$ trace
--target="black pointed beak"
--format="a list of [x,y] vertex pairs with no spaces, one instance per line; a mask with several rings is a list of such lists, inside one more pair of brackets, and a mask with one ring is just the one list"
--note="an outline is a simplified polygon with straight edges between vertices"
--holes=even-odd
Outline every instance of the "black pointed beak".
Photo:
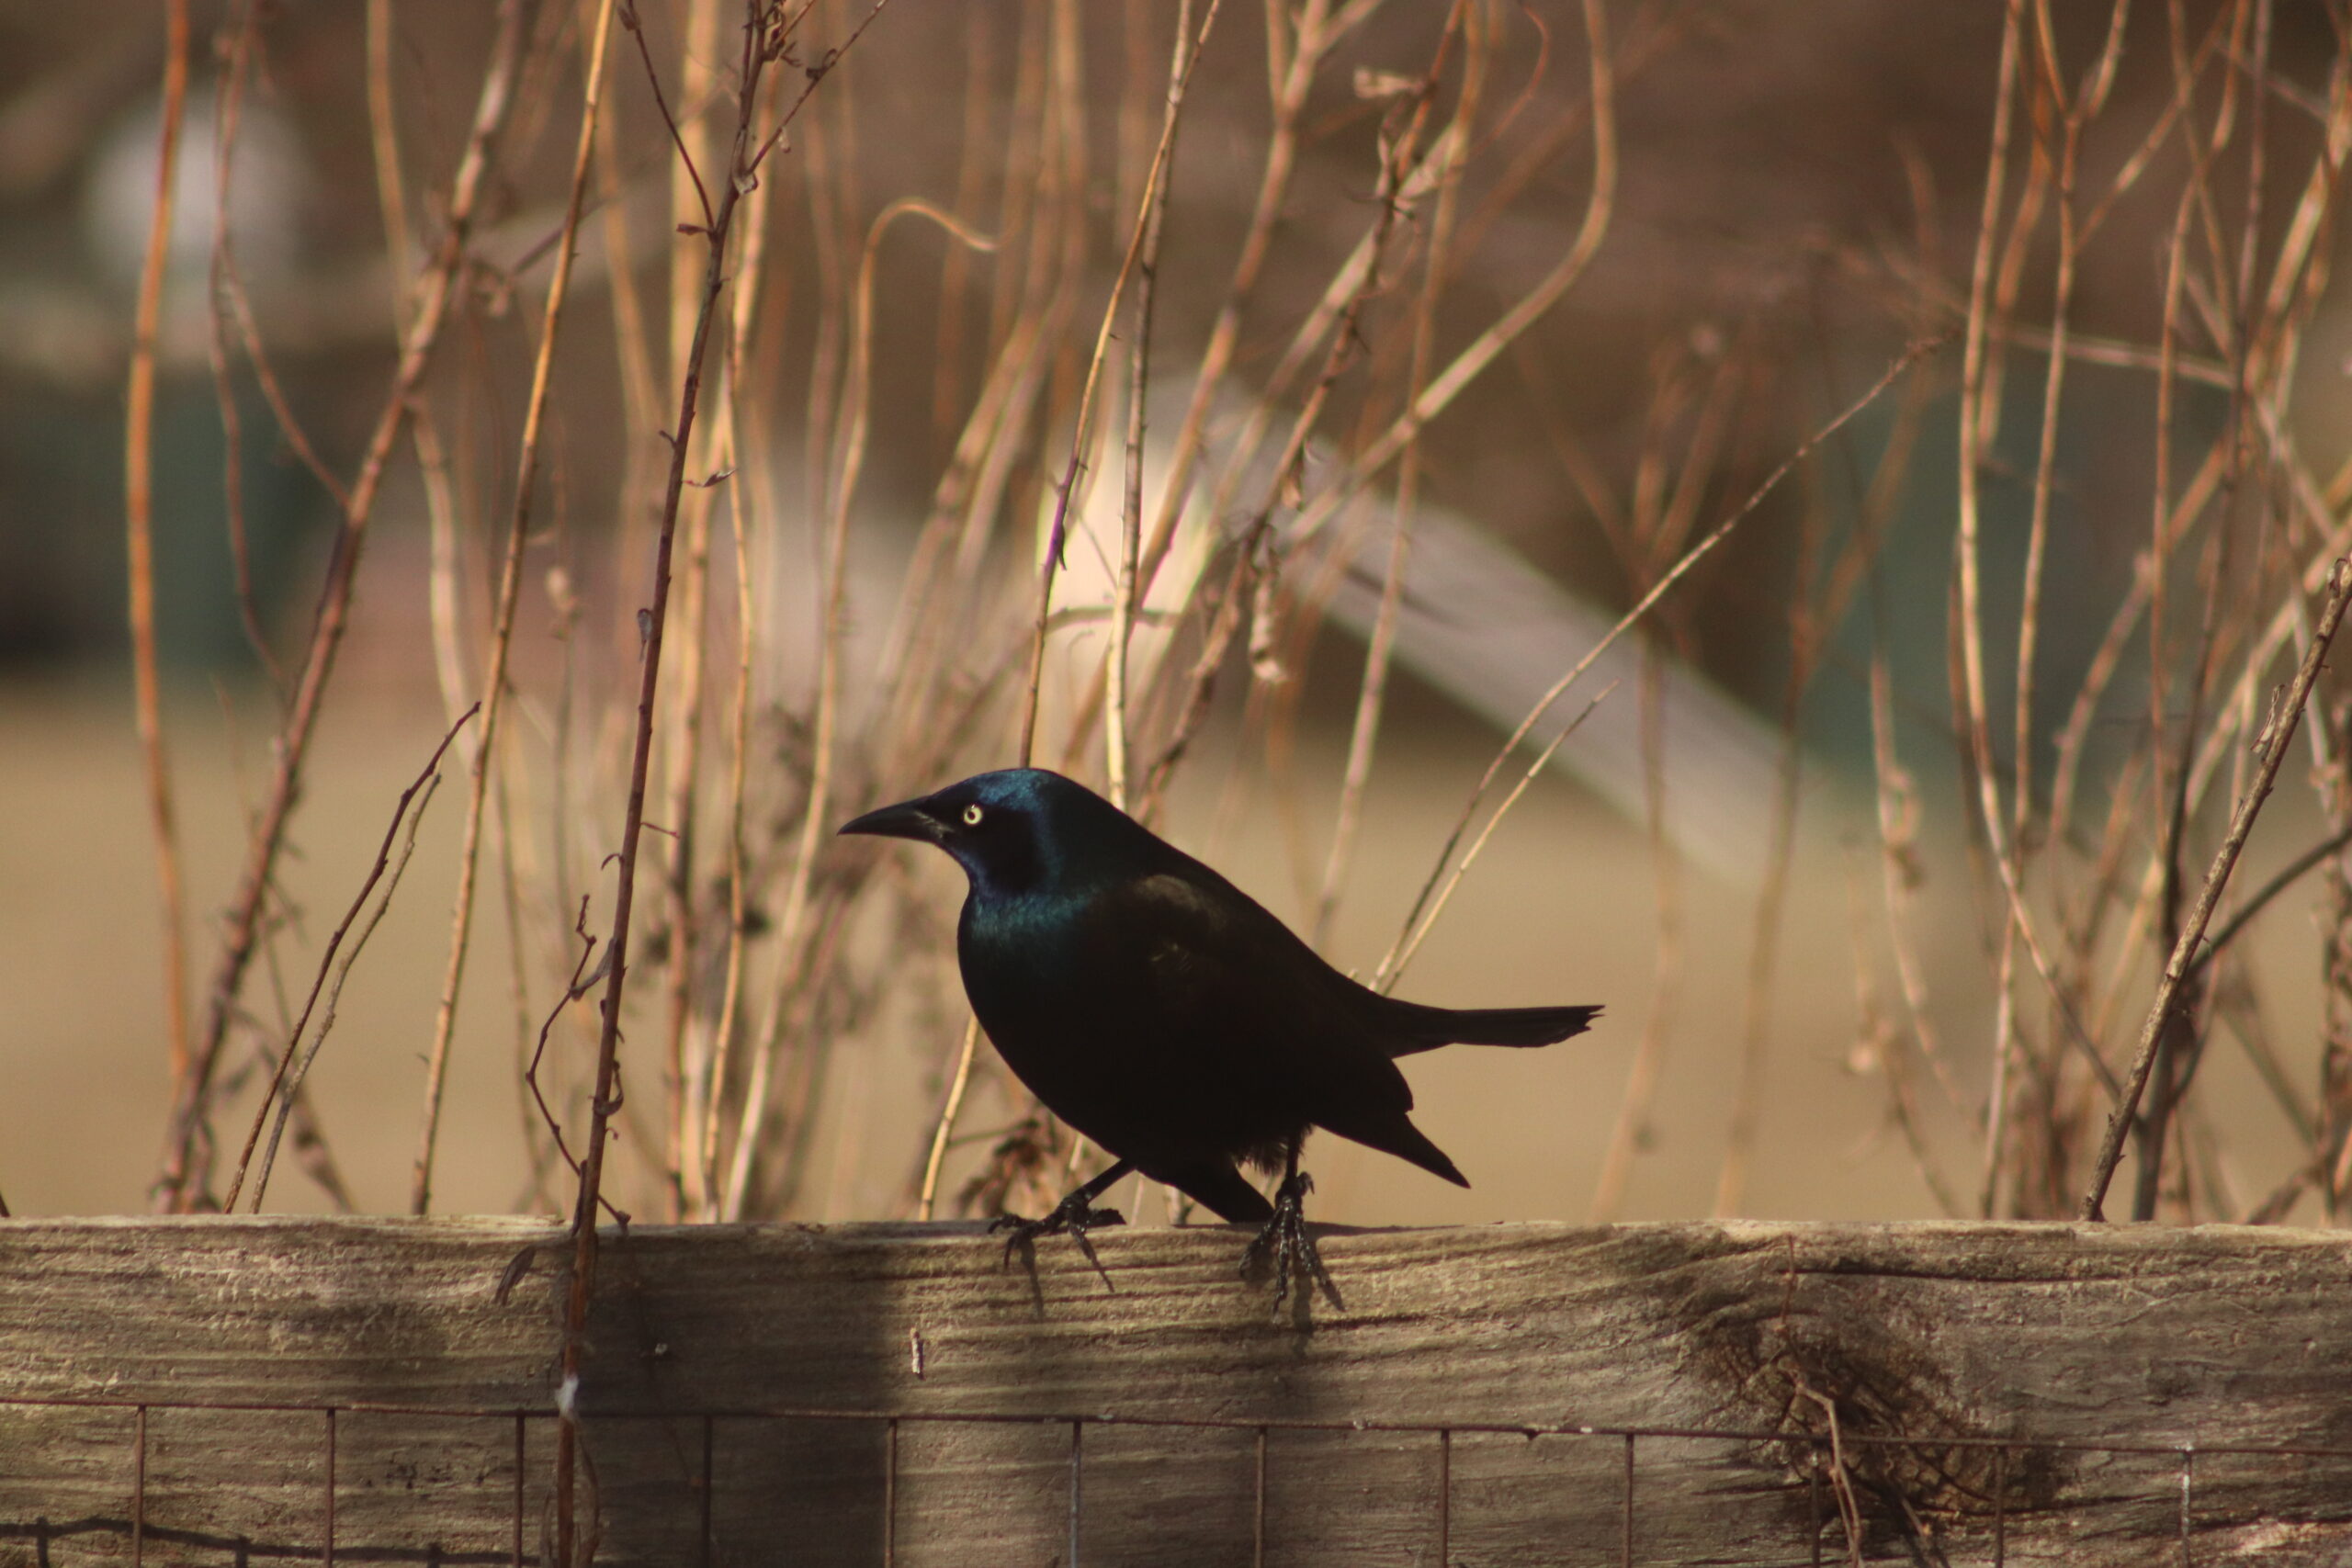
[[857,817],[837,829],[838,835],[865,835],[892,837],[937,843],[942,836],[941,824],[922,809],[928,801],[920,799],[884,807]]

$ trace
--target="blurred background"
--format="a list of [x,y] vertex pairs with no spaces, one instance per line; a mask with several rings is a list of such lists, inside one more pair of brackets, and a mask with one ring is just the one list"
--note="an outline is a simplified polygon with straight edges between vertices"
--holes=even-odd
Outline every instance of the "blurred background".
[[[1542,1054],[1454,1049],[1413,1062],[1419,1122],[1472,1178],[1467,1192],[1329,1137],[1309,1147],[1320,1219],[1374,1225],[1534,1218],[2069,1214],[2231,812],[2269,756],[2352,502],[2336,199],[2352,129],[2352,20],[2339,3],[1759,5],[1742,0],[1117,0],[741,6],[737,0],[55,6],[0,3],[0,1172],[16,1214],[198,1209],[564,1211],[594,1069],[596,959],[610,927],[658,539],[673,537],[608,1197],[636,1217],[856,1219],[1046,1206],[1094,1160],[970,1042],[951,948],[963,879],[943,857],[831,835],[852,814],[1026,755],[1102,787],[1262,898],[1342,966],[1435,1003],[1603,1002],[1592,1033]],[[2316,1223],[2335,1213],[2352,1111],[2352,684],[2324,675],[2156,1055],[2109,1213]],[[284,1138],[266,1194],[239,1168]]]

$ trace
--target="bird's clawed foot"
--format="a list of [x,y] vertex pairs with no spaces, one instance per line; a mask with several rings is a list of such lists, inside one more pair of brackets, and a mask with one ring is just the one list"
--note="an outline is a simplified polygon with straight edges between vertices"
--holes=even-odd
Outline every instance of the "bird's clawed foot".
[[1088,1235],[1091,1229],[1125,1224],[1124,1214],[1114,1209],[1093,1207],[1091,1191],[1082,1189],[1069,1195],[1048,1214],[1034,1221],[1009,1214],[1001,1215],[991,1224],[990,1232],[1008,1232],[1004,1263],[1009,1268],[1014,1250],[1030,1247],[1040,1235],[1068,1234],[1108,1288],[1112,1284]]
[[1263,1280],[1271,1263],[1274,1281],[1273,1313],[1278,1318],[1289,1295],[1294,1268],[1312,1285],[1305,1285],[1300,1307],[1311,1303],[1313,1286],[1319,1286],[1334,1308],[1344,1311],[1344,1304],[1308,1231],[1303,1212],[1303,1199],[1314,1188],[1310,1175],[1293,1171],[1277,1189],[1273,1215],[1252,1241],[1242,1258],[1241,1271],[1246,1279]]

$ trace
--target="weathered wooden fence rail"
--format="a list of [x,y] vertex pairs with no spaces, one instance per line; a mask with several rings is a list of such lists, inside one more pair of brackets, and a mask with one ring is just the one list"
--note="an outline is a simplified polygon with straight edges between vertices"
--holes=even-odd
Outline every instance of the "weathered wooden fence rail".
[[[1025,1271],[971,1225],[635,1227],[606,1247],[581,1408],[600,1510],[600,1562],[658,1564],[1792,1564],[1821,1562],[2352,1562],[2352,1237],[2278,1229],[1731,1224],[1332,1233],[1323,1246],[1348,1300],[1302,1330],[1234,1274],[1241,1238],[1223,1227],[1101,1236],[1111,1289],[1061,1240],[1046,1241]],[[326,1562],[451,1563],[542,1562],[553,1430],[558,1230],[524,1220],[0,1221],[0,1563]]]

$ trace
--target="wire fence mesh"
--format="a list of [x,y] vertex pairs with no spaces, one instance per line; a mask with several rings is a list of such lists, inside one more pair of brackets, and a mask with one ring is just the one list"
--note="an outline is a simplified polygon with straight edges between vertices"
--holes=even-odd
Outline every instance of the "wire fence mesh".
[[[978,1520],[968,1540],[933,1517],[921,1541],[909,1541],[901,1516],[912,1484],[939,1481],[941,1455],[922,1453],[929,1431],[1018,1428],[1026,1460],[980,1511],[1025,1513],[1026,1537],[1049,1540],[1063,1567],[1157,1559],[1154,1547],[1104,1520],[1103,1495],[1184,1448],[1216,1447],[1244,1477],[1220,1518],[1251,1568],[1347,1551],[1344,1541],[1302,1542],[1283,1512],[1285,1448],[1309,1467],[1360,1475],[1385,1536],[1422,1563],[1539,1562],[1634,1566],[1679,1561],[1692,1520],[1644,1486],[1655,1468],[1712,1472],[1715,1485],[1772,1490],[1799,1506],[1779,1539],[1750,1539],[1724,1562],[1820,1564],[1878,1560],[1995,1564],[2047,1561],[2064,1528],[2069,1492],[2136,1504],[2144,1561],[2182,1564],[2238,1559],[2251,1540],[2285,1545],[2352,1518],[2352,1495],[2305,1519],[2271,1516],[2229,1497],[2267,1469],[2324,1464],[2352,1477],[2352,1446],[2059,1441],[1895,1433],[1419,1421],[1124,1417],[1104,1414],[922,1413],[747,1407],[687,1412],[616,1412],[588,1417],[591,1498],[600,1506],[582,1540],[604,1562],[649,1561],[620,1543],[659,1538],[684,1544],[695,1565],[796,1561],[899,1564],[948,1559],[1002,1535],[1002,1521]],[[0,1517],[0,1561],[151,1563],[379,1562],[535,1565],[551,1562],[547,1465],[556,1409],[6,1398],[0,1416],[13,1431],[0,1472],[13,1517]],[[115,1425],[122,1509],[58,1517],[38,1509],[44,1417],[82,1416],[79,1443]],[[1491,1517],[1526,1491],[1494,1485],[1494,1467],[1457,1464],[1467,1447],[1504,1442],[1576,1451],[1555,1459],[1564,1487],[1541,1519]],[[244,1485],[190,1490],[174,1461],[207,1438],[206,1418],[234,1417]],[[605,1445],[605,1452],[663,1450],[669,1484],[650,1487],[598,1472],[598,1436],[657,1427],[656,1441]],[[798,1484],[770,1488],[747,1456],[814,1452],[831,1461],[798,1467]],[[420,1424],[438,1463],[419,1465],[413,1448],[383,1441],[397,1424]],[[1106,1453],[1106,1434],[1154,1433],[1148,1452]],[[662,1519],[617,1516],[616,1490]],[[1400,1451],[1425,1484],[1397,1487]],[[1507,1544],[1533,1537],[1550,1543],[1537,1557]]]

